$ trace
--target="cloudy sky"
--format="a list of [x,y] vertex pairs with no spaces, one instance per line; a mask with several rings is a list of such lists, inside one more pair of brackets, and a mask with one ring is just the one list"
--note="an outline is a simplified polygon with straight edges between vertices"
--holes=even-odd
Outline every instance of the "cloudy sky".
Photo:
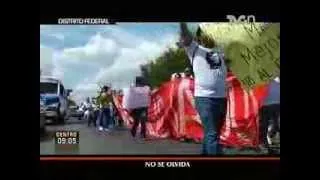
[[175,46],[178,36],[178,23],[120,23],[116,25],[100,26],[92,26],[74,25],[70,26],[56,25],[40,25],[40,63],[43,74],[54,76],[62,80],[66,88],[72,88],[74,92],[72,95],[74,99],[78,101],[85,97],[95,95],[98,89],[97,84],[110,83],[116,88],[123,88],[129,86],[133,81],[135,76],[140,73],[139,66],[153,59],[158,56],[169,47]]

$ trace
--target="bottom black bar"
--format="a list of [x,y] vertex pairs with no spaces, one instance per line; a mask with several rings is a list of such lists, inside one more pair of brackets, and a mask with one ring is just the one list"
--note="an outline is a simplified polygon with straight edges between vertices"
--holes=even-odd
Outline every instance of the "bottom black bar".
[[[236,178],[251,177],[256,179],[259,177],[270,179],[280,179],[280,160],[262,161],[235,161],[231,160],[213,161],[186,161],[182,160],[172,161],[152,161],[146,160],[148,161],[41,161],[41,176],[56,179],[61,177],[66,178],[75,175],[90,178],[98,177],[103,179],[110,178],[110,176],[115,174],[121,177],[128,173],[133,169],[137,174],[137,170],[143,170],[143,172],[150,171],[166,170],[173,172],[184,172],[183,174],[194,172],[201,170],[201,175],[205,172],[206,176],[216,177],[214,179],[219,177],[223,178],[236,177]],[[121,171],[113,171],[115,168]],[[156,173],[151,176],[158,176]]]

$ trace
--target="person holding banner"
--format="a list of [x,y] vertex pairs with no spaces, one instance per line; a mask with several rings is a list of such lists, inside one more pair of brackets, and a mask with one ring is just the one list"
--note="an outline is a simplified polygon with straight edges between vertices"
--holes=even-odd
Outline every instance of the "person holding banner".
[[180,23],[181,34],[180,35],[180,41],[178,45],[185,48],[188,57],[194,74],[195,84],[195,97],[196,107],[201,119],[204,130],[204,139],[202,145],[202,155],[216,155],[221,153],[221,148],[219,143],[220,131],[220,127],[225,116],[226,110],[226,79],[227,71],[223,53],[218,49],[217,49],[213,40],[202,34],[200,27],[198,27],[196,41],[193,38],[191,33],[188,28],[186,23]]
[[[280,117],[280,77],[277,77],[269,83],[269,91],[267,96],[262,107],[261,106],[260,117],[261,121],[260,126],[260,136],[261,142],[260,149],[263,150],[267,150],[270,154],[271,150],[268,144],[272,144],[271,138],[272,139],[278,131],[279,133],[280,131],[279,123]],[[269,128],[270,126],[270,131],[268,130]]]
[[123,107],[129,111],[134,120],[133,126],[131,130],[131,134],[134,138],[136,135],[136,131],[139,125],[140,124],[141,124],[140,135],[141,133],[141,138],[146,138],[146,123],[148,119],[148,107],[150,103],[150,87],[147,85],[142,77],[136,77],[136,83],[135,87],[130,87],[124,94],[124,96]]
[[179,73],[173,73],[171,76],[171,80],[177,80],[182,78],[181,74]]
[[193,79],[193,75],[191,74],[193,74],[191,68],[187,67],[184,71],[184,74],[186,78],[190,78]]
[[[117,123],[119,127],[122,127],[124,124],[124,122],[121,116],[121,114],[119,110],[120,109],[115,108],[116,112],[117,122],[119,123]],[[120,90],[118,92],[117,90],[117,95],[115,96],[123,97],[123,92],[124,91]],[[114,106],[116,107],[115,104]]]
[[112,120],[112,124],[114,128],[117,126],[121,126],[120,122],[119,113],[117,109],[115,104],[114,99],[115,98],[117,97],[118,93],[116,90],[113,90],[112,95],[112,99],[111,112]]

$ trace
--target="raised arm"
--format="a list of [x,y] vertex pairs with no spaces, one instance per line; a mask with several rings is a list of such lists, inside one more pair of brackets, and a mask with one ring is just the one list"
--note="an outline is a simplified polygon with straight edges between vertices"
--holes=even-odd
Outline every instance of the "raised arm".
[[180,41],[181,45],[185,46],[189,46],[191,43],[193,39],[191,32],[189,31],[186,23],[185,22],[181,22],[180,25]]

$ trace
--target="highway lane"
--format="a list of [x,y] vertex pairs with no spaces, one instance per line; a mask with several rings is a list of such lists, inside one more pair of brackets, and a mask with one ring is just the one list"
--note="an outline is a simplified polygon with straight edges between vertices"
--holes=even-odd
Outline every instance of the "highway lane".
[[[167,139],[165,140],[150,140],[142,141],[131,137],[128,129],[124,128],[117,128],[111,132],[108,133],[104,132],[99,132],[93,127],[87,127],[87,122],[83,120],[79,120],[76,118],[70,118],[64,125],[55,125],[49,124],[46,128],[47,132],[45,136],[40,138],[40,155],[69,154],[92,155],[94,154],[99,155],[157,155],[161,154],[166,155],[170,154],[175,155],[198,155],[201,150],[201,144],[182,142]],[[54,136],[54,132],[59,130],[75,130],[80,132],[80,143],[78,151],[62,152],[57,152],[55,149]],[[254,155],[266,153],[267,152],[258,152],[251,149],[240,149],[224,148],[224,154],[234,155],[241,154]]]
[[[185,143],[172,140],[150,140],[142,141],[138,139],[133,139],[130,135],[128,130],[124,128],[118,128],[109,133],[103,132],[99,132],[93,127],[87,127],[87,123],[81,119],[80,121],[75,118],[71,118],[63,125],[47,125],[47,133],[45,137],[40,138],[40,155],[48,155],[57,154],[55,151],[54,136],[54,132],[60,130],[75,130],[80,132],[80,140],[79,151],[75,154],[80,154],[85,155],[85,154],[112,155],[118,154],[119,155],[125,154],[126,155],[135,155],[139,154],[143,155],[152,154],[199,154],[201,145],[193,143]],[[67,154],[74,154],[71,152]]]

